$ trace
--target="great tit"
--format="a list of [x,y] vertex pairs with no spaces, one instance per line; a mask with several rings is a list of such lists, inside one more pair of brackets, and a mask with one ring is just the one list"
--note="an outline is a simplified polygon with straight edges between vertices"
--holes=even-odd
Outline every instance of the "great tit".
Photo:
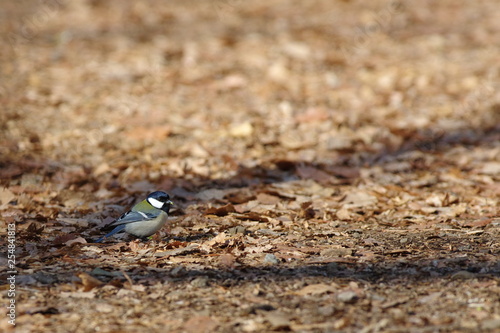
[[134,207],[106,227],[116,226],[111,232],[95,241],[97,243],[119,232],[124,231],[140,238],[152,235],[162,228],[166,222],[170,208],[173,204],[168,194],[162,191],[156,191],[149,194],[147,198],[134,206]]

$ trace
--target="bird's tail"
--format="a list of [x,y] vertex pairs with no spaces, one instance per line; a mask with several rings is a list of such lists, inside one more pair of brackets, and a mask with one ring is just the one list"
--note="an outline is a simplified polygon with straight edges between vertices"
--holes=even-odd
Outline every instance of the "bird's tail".
[[103,241],[104,239],[109,237],[125,229],[126,224],[123,224],[118,226],[109,233],[102,237],[96,240],[95,243],[99,243]]

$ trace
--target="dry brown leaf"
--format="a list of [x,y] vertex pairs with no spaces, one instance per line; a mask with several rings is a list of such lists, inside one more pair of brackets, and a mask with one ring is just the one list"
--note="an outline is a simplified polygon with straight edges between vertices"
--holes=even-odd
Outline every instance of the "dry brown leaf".
[[252,124],[249,122],[243,122],[245,123],[237,124],[233,125],[229,130],[229,134],[234,137],[247,137],[252,135],[254,130]]
[[185,323],[183,327],[184,331],[189,332],[196,332],[205,333],[214,332],[219,325],[218,320],[207,316],[194,316]]
[[150,182],[145,180],[141,180],[133,183],[128,186],[127,189],[132,192],[136,192],[143,193],[149,192],[155,189],[155,185]]
[[7,208],[9,203],[10,202],[16,198],[16,197],[9,189],[5,188],[0,188],[0,210],[3,210]]
[[0,168],[0,179],[7,179],[11,178],[16,177],[22,174],[22,168],[16,165],[7,165],[9,166]]
[[258,193],[256,198],[261,204],[268,205],[274,205],[280,202],[281,200],[279,197],[265,193]]
[[367,191],[361,190],[355,190],[347,193],[344,199],[342,200],[343,204],[343,208],[349,209],[350,208],[359,208],[363,207],[366,208],[377,203],[378,201],[377,196],[373,195]]
[[233,204],[242,204],[255,199],[255,195],[251,191],[247,190],[242,190],[238,191],[234,191],[229,193],[225,195],[224,199],[228,201]]
[[453,205],[449,207],[423,207],[422,206],[421,211],[425,213],[430,214],[436,213],[442,216],[449,217],[454,217],[459,216],[467,211],[467,205],[464,203],[462,203],[457,205]]
[[289,330],[290,324],[291,326],[290,316],[284,313],[277,311],[269,311],[271,312],[266,312],[265,315],[266,320],[270,323],[272,330]]
[[147,126],[135,126],[129,130],[125,131],[126,137],[133,140],[143,140],[149,142],[159,140],[163,140],[167,138],[171,132],[171,127],[168,125],[151,125]]
[[153,255],[156,257],[167,257],[190,253],[194,251],[196,251],[200,249],[200,245],[198,244],[191,244],[185,247],[177,248],[170,250],[158,252]]
[[476,220],[472,221],[469,221],[462,224],[461,225],[465,227],[484,227],[492,223],[494,219],[490,218],[483,218],[481,219]]
[[223,254],[219,256],[219,262],[221,265],[229,268],[234,267],[235,262],[236,258],[231,254]]
[[320,252],[321,256],[326,257],[341,257],[350,256],[354,253],[352,249],[339,247],[340,248],[328,248],[324,249]]
[[248,253],[260,253],[269,252],[273,247],[274,249],[274,245],[270,244],[264,244],[266,245],[252,246],[248,246],[245,248],[245,252]]
[[358,168],[354,167],[329,166],[326,166],[326,171],[338,177],[348,179],[352,179],[360,177],[360,172]]
[[228,236],[225,232],[221,232],[223,233],[220,233],[216,236],[210,240],[204,243],[204,245],[211,247],[212,247],[218,244],[222,244],[226,242],[226,241],[229,237]]
[[63,291],[59,293],[60,297],[63,298],[82,298],[91,299],[96,297],[96,291],[94,290],[90,290],[88,291],[66,292]]
[[222,200],[226,194],[230,193],[230,190],[210,189],[199,192],[196,196],[197,198],[204,201],[218,200]]
[[435,207],[443,207],[444,195],[438,194],[433,194],[431,195],[424,201],[428,204]]
[[296,121],[300,123],[319,122],[326,120],[329,118],[329,113],[327,109],[320,107],[309,107],[304,113],[298,114],[295,118]]
[[80,236],[73,234],[65,234],[54,238],[53,243],[55,245],[65,244],[67,242],[78,238]]
[[105,284],[96,278],[84,272],[81,272],[76,275],[81,279],[83,286],[83,292],[87,292],[97,287],[99,287]]
[[82,237],[79,237],[72,239],[66,242],[65,243],[66,246],[70,246],[74,244],[85,244],[88,242]]
[[222,90],[229,90],[239,88],[244,86],[247,84],[247,80],[244,76],[236,74],[232,74],[226,76],[221,80],[216,83],[216,88]]
[[101,175],[110,171],[111,169],[108,163],[104,162],[103,162],[95,168],[93,174],[97,177]]
[[500,173],[500,162],[486,162],[478,171],[478,173],[496,176],[499,177]]
[[344,207],[340,209],[336,212],[337,219],[338,218],[342,220],[350,220],[351,218],[351,214],[349,210],[346,208]]
[[329,184],[334,182],[335,180],[332,176],[325,172],[315,167],[311,166],[297,166],[296,171],[299,177],[303,179],[310,179],[315,181],[321,184]]
[[300,290],[295,292],[294,293],[301,296],[310,295],[320,295],[326,293],[332,293],[336,291],[338,287],[339,286],[333,285],[329,285],[321,283],[317,284],[309,285]]
[[30,223],[26,229],[24,236],[25,239],[30,240],[36,240],[40,239],[40,236],[45,228],[45,226],[40,224],[34,223]]
[[249,213],[237,214],[233,214],[234,217],[240,220],[246,220],[264,222],[268,222],[269,220],[270,219],[258,213],[254,212],[247,212]]
[[210,207],[205,210],[204,214],[207,215],[225,216],[229,214],[229,213],[233,213],[237,211],[236,210],[235,208],[232,204],[228,204],[220,207]]

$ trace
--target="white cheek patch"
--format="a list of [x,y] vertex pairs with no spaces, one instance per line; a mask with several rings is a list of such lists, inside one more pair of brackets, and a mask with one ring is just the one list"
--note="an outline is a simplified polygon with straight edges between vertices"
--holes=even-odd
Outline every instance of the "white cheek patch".
[[163,207],[164,203],[160,201],[153,198],[148,198],[148,202],[154,207],[158,209],[161,209]]

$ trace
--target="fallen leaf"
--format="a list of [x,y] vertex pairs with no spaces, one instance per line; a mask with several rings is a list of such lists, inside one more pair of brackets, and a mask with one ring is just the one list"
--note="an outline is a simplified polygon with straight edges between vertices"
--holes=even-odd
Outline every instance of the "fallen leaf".
[[326,166],[325,168],[327,172],[332,174],[338,177],[347,179],[351,179],[360,177],[360,172],[358,168],[354,167],[331,166]]
[[225,243],[228,238],[228,236],[225,232],[221,232],[223,233],[220,233],[213,238],[203,244],[212,247],[217,244],[221,244]]
[[472,279],[476,278],[477,274],[467,271],[462,271],[464,270],[454,273],[451,277],[451,279],[456,280],[461,280]]
[[151,125],[147,126],[135,126],[129,130],[125,131],[124,133],[129,139],[134,140],[140,140],[149,141],[162,140],[168,137],[171,132],[171,128],[170,125]]
[[249,213],[237,214],[233,214],[234,217],[240,220],[246,220],[264,222],[268,222],[269,220],[267,217],[263,216],[262,215],[255,212],[247,212]]
[[155,187],[155,185],[150,182],[145,180],[141,180],[133,183],[128,186],[127,189],[132,192],[144,193],[152,191]]
[[428,214],[437,214],[441,216],[450,217],[456,217],[466,212],[467,211],[467,207],[465,203],[461,203],[457,205],[453,205],[449,207],[421,207],[421,211]]
[[[79,227],[83,228],[88,227],[89,223],[89,219],[75,218],[69,218],[59,217],[58,216],[57,221],[63,222],[70,225],[76,225]],[[112,218],[110,219],[114,221],[114,218]]]
[[293,293],[301,296],[310,295],[320,295],[326,293],[332,293],[336,291],[338,289],[334,286],[321,283],[317,284],[309,285],[300,290]]
[[215,331],[219,324],[217,320],[207,316],[194,316],[187,321],[184,325],[184,331],[188,332],[192,332],[207,333]]
[[110,171],[111,169],[108,163],[104,162],[103,162],[95,168],[93,174],[97,177],[101,175]]
[[44,225],[39,225],[38,227],[37,223],[30,223],[26,229],[24,236],[25,239],[28,240],[39,240],[40,238],[40,236],[45,228]]
[[230,128],[229,133],[231,136],[236,137],[247,137],[252,135],[253,133],[253,127],[251,123],[249,122],[245,122],[243,123],[234,125]]
[[290,326],[291,322],[290,320],[290,316],[286,314],[279,311],[269,311],[265,313],[265,317],[271,326],[272,330],[288,330]]
[[341,219],[342,220],[350,220],[351,218],[351,214],[349,210],[347,208],[343,207],[337,211],[336,214],[337,218]]
[[499,176],[500,174],[500,162],[487,162],[482,165],[482,166],[478,171],[478,173],[490,175],[494,175]]
[[8,189],[6,188],[0,188],[0,210],[3,210],[7,208],[9,203],[17,197]]
[[297,115],[295,118],[296,121],[300,123],[319,122],[326,120],[330,117],[329,116],[328,110],[322,107],[309,107],[306,111],[302,113]]
[[99,287],[105,284],[96,278],[84,272],[81,272],[76,275],[81,279],[83,286],[83,292],[87,292],[97,287]]
[[229,267],[233,267],[236,259],[232,254],[223,254],[219,256],[219,262],[222,266]]
[[256,200],[265,205],[274,205],[282,201],[281,200],[279,197],[265,193],[259,193],[257,196]]
[[213,189],[210,189],[199,192],[196,196],[197,198],[204,201],[217,200],[222,200],[227,193],[230,193],[226,190]]
[[366,191],[360,190],[354,190],[356,191],[351,191],[347,193],[345,197],[342,201],[343,203],[343,208],[352,208],[367,207],[373,205],[377,203],[377,197],[373,195]]
[[240,88],[246,85],[247,84],[247,80],[244,76],[236,74],[232,74],[226,76],[221,80],[216,83],[216,87],[221,90],[228,90],[233,89]]
[[204,214],[207,215],[225,216],[229,214],[229,213],[233,213],[236,212],[235,208],[232,204],[228,204],[220,207],[210,207],[205,210]]
[[96,297],[96,291],[94,290],[89,290],[91,291],[86,291],[68,292],[64,292],[64,291],[59,293],[60,297],[65,298],[86,298],[91,299]]
[[166,257],[175,256],[183,254],[191,253],[194,251],[198,251],[201,245],[197,244],[190,244],[188,246],[171,250],[158,252],[153,255],[156,257]]
[[421,304],[433,303],[434,302],[440,298],[441,298],[442,292],[435,292],[421,298],[417,301]]
[[353,250],[349,248],[329,248],[322,250],[320,253],[321,256],[326,257],[341,257],[350,256],[353,254]]
[[71,246],[73,244],[86,244],[87,242],[84,238],[80,237],[78,237],[73,239],[72,239],[65,242],[66,247],[67,246]]
[[297,175],[301,178],[304,179],[310,179],[315,181],[321,184],[328,184],[334,182],[334,178],[332,176],[325,172],[315,167],[311,166],[303,166],[301,165],[296,168]]
[[443,206],[444,196],[445,195],[437,194],[432,194],[424,201],[428,204],[435,207],[441,207]]
[[468,221],[462,224],[461,225],[465,227],[484,227],[488,225],[493,222],[493,219],[491,218],[483,218],[476,220],[472,221]]
[[54,245],[58,245],[63,244],[71,240],[78,238],[78,235],[72,234],[65,234],[54,238],[53,243]]

